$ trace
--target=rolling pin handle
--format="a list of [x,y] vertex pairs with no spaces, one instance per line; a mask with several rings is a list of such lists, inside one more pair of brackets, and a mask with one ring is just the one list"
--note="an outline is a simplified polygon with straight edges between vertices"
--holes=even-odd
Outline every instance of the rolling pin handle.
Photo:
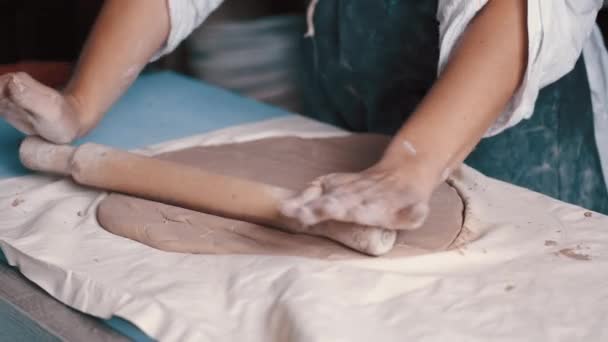
[[19,151],[20,160],[23,165],[30,170],[46,172],[61,175],[71,175],[71,160],[76,148],[68,145],[56,145],[36,136],[29,136],[21,144]]

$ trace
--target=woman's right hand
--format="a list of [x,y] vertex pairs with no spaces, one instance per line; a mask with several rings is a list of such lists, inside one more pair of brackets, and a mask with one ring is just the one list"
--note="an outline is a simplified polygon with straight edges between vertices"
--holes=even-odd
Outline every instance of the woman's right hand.
[[0,116],[21,132],[28,135],[38,135],[51,142],[59,144],[66,144],[81,136],[84,132],[82,121],[82,107],[74,96],[61,93],[40,83],[25,73],[18,73],[11,73],[0,76]]

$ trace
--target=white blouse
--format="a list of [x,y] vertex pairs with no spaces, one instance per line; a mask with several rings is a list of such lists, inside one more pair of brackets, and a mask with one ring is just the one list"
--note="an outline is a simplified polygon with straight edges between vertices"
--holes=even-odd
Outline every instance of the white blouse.
[[[608,54],[598,27],[595,23],[596,16],[603,4],[603,0],[528,0],[528,65],[522,84],[503,113],[489,130],[485,136],[495,135],[531,116],[540,90],[570,72],[574,67],[581,53],[584,55],[590,86],[594,113],[595,135],[605,179],[608,185]],[[468,24],[489,0],[439,0],[437,18],[440,24],[440,53],[438,73],[442,72]],[[170,12],[171,29],[166,45],[154,56],[157,58],[173,50],[221,4],[222,0],[168,0]]]

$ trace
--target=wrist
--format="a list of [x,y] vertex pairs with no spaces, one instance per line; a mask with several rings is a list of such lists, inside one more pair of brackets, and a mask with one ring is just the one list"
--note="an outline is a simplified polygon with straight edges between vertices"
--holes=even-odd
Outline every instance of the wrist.
[[408,184],[408,187],[413,189],[419,194],[424,197],[429,197],[439,183],[434,176],[429,165],[421,160],[413,158],[399,158],[390,154],[385,154],[381,160],[371,168],[375,170],[381,170],[385,173],[390,174],[399,179],[402,184]]
[[77,92],[66,90],[63,95],[66,107],[64,112],[75,127],[76,131],[75,134],[76,138],[80,138],[87,134],[95,125],[97,122],[97,111],[81,96],[79,96]]
[[445,180],[449,162],[442,159],[420,149],[415,150],[410,143],[400,144],[393,142],[385,152],[382,158],[378,163],[378,167],[391,169],[393,173],[397,174],[401,177],[406,178],[419,188],[432,192],[437,186]]

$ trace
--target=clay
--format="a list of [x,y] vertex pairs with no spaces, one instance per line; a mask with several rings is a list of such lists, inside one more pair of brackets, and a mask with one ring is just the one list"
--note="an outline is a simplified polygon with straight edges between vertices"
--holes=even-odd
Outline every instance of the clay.
[[562,255],[571,259],[582,261],[587,261],[591,260],[591,258],[588,254],[584,254],[577,251],[580,248],[566,248],[561,250],[558,252],[561,256]]
[[[145,200],[117,194],[112,194],[101,202],[98,208],[98,221],[108,231],[165,251],[188,253],[221,254],[260,254],[297,256],[334,259],[361,258],[365,256],[327,239],[301,234],[293,234],[262,226],[206,214]],[[309,182],[322,175],[335,172],[355,172],[363,170],[376,162],[389,142],[389,137],[363,134],[337,138],[307,139],[288,137],[266,139],[245,143],[203,147],[197,147],[158,156],[162,158],[183,163],[232,176],[240,177],[297,191],[304,189]],[[385,257],[413,255],[443,250],[449,247],[461,231],[463,204],[455,190],[446,184],[442,184],[433,196],[430,204],[432,213],[425,224],[419,230],[399,232],[395,246]]]
[[25,200],[18,198],[17,198],[11,203],[12,207],[16,207],[25,202]]

